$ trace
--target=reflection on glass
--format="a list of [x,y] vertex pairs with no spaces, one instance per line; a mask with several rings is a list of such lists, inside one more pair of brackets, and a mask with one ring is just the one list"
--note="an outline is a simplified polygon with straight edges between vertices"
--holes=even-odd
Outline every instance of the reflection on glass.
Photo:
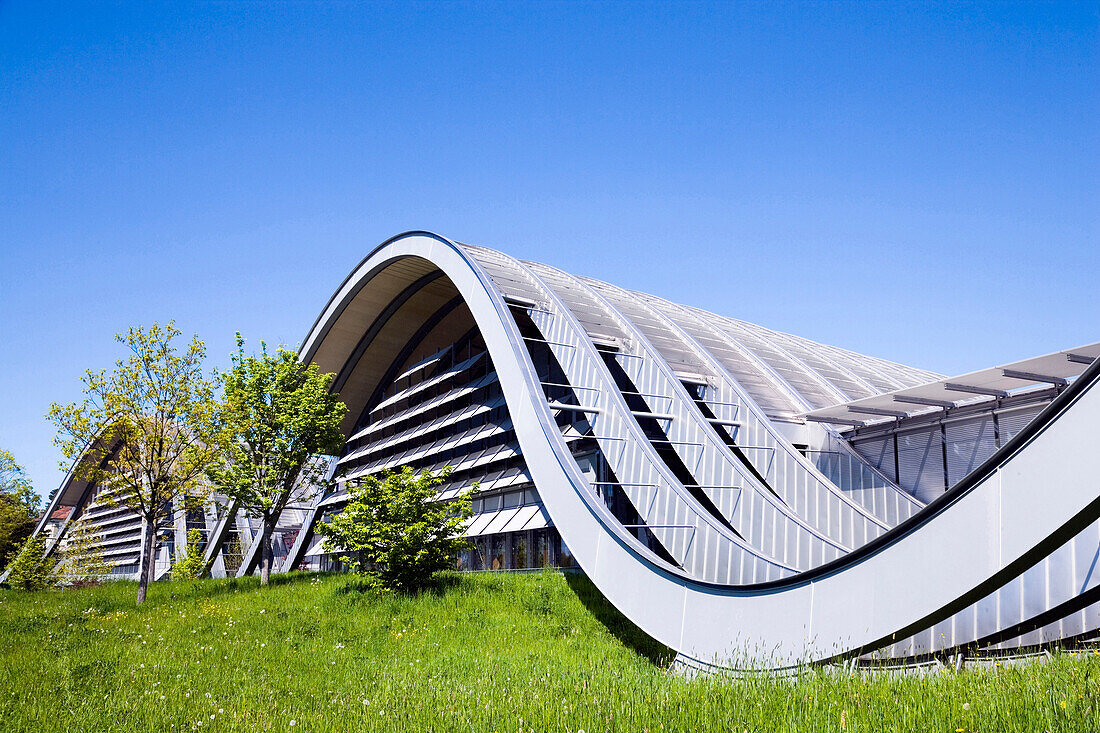
[[464,571],[472,569],[471,565],[473,550],[469,549],[465,549],[459,551],[456,557],[456,570],[460,571]]
[[558,563],[561,568],[572,568],[576,566],[575,560],[571,552],[565,542],[559,538],[559,543]]
[[495,570],[500,570],[505,569],[505,539],[504,535],[494,535],[491,540],[492,547],[491,554],[491,564],[490,569]]
[[481,570],[485,569],[487,552],[486,541],[484,537],[478,537],[475,541],[475,545],[471,560],[471,570]]
[[536,568],[550,567],[552,564],[550,554],[550,548],[548,532],[545,528],[536,531]]
[[511,535],[511,567],[514,569],[524,569],[528,567],[527,536],[525,532],[518,532]]

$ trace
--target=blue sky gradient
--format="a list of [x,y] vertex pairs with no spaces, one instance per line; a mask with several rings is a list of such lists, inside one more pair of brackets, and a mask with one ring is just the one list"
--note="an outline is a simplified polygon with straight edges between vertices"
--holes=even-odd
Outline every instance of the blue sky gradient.
[[14,452],[44,495],[61,479],[52,428],[43,418],[50,402],[78,400],[82,370],[108,367],[122,354],[111,337],[133,325],[169,320],[207,340],[212,364],[225,364],[237,329],[250,340],[297,345],[342,277],[375,245],[402,230],[425,229],[846,348],[947,373],[958,373],[1100,339],[1097,277],[1100,272],[1100,11],[1096,5],[640,3],[336,3],[80,4],[0,0],[0,445]]

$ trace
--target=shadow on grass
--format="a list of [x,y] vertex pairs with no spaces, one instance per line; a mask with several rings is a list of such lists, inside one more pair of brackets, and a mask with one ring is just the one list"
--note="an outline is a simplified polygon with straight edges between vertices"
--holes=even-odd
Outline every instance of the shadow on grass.
[[649,636],[615,608],[583,572],[565,572],[564,576],[570,588],[590,613],[614,636],[625,646],[657,666],[667,669],[675,658],[675,652]]

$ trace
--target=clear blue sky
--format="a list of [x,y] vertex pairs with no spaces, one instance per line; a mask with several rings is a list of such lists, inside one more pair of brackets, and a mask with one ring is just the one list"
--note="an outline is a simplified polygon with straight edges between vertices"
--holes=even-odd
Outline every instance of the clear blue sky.
[[14,451],[44,495],[60,480],[52,429],[42,417],[51,401],[77,400],[83,369],[108,367],[120,354],[111,337],[131,325],[171,319],[207,340],[213,362],[224,363],[238,328],[249,339],[297,345],[340,279],[377,243],[405,229],[427,229],[843,347],[947,373],[958,373],[1100,339],[1100,205],[1100,11],[1092,5],[629,3],[372,4],[340,3],[80,4],[0,0],[0,445]]

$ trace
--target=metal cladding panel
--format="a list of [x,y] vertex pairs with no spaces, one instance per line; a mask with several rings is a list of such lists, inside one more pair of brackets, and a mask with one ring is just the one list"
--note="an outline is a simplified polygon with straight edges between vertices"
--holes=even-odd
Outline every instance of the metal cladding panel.
[[541,514],[539,505],[528,505],[519,508],[515,515],[499,530],[504,533],[518,531],[534,528],[532,524],[538,524],[538,522],[532,522]]
[[948,485],[955,484],[993,455],[997,447],[994,435],[993,421],[991,415],[965,420],[950,421],[945,424],[947,446]]
[[830,345],[819,344],[800,337],[788,334],[781,334],[787,338],[800,342],[810,349],[819,348],[826,350],[834,360],[844,365],[851,371],[860,375],[866,381],[872,384],[881,392],[887,392],[897,388],[915,386],[942,378],[941,374],[900,364],[875,357],[868,356]]
[[1038,395],[1063,389],[1070,381],[1078,377],[1100,353],[1100,343],[1095,343],[952,377],[938,377],[924,383],[907,386],[845,403],[808,411],[804,416],[813,421],[850,424],[855,417],[858,423],[866,424],[889,421],[899,412],[909,416],[931,415],[941,408],[967,406],[1000,400],[1022,398],[1029,394]]
[[942,439],[938,424],[926,429],[898,435],[898,462],[900,471],[899,484],[922,501],[929,502],[944,492],[946,488],[943,464]]
[[559,294],[569,293],[569,302],[582,305],[591,312],[602,310],[601,322],[612,323],[631,347],[629,351],[618,351],[612,357],[639,393],[632,396],[645,404],[650,412],[669,416],[659,422],[666,437],[653,446],[673,450],[691,476],[690,488],[696,488],[743,537],[765,557],[803,570],[840,556],[847,549],[796,516],[731,453],[696,406],[665,357],[654,345],[651,336],[668,347],[674,344],[677,362],[694,370],[708,369],[666,325],[655,318],[645,306],[624,292],[614,292],[608,287],[599,288],[591,283],[540,265],[530,268]]
[[760,360],[739,344],[717,329],[693,310],[639,292],[638,296],[671,319],[714,357],[763,411],[769,414],[795,414],[803,408],[795,396],[783,388]]
[[905,384],[894,379],[888,374],[878,369],[873,360],[860,357],[856,358],[851,353],[822,344],[808,344],[803,340],[780,335],[776,338],[801,354],[805,354],[808,359],[812,359],[816,369],[819,363],[824,368],[830,370],[844,383],[852,385],[859,391],[865,391],[870,394],[877,394],[905,386]]
[[789,340],[785,343],[778,334],[744,322],[723,318],[718,320],[723,328],[775,369],[794,390],[809,404],[829,405],[850,400],[855,395],[865,396],[866,386],[824,358],[820,349],[816,350],[804,348],[802,344]]
[[[724,419],[725,405],[733,405],[732,416],[741,424],[731,435],[742,451],[774,490],[790,505],[798,516],[830,537],[850,546],[861,545],[881,532],[884,528],[912,515],[920,506],[883,476],[874,472],[842,441],[835,441],[827,448],[858,467],[836,476],[842,483],[835,485],[776,431],[760,408],[744,391],[714,352],[723,350],[723,346],[709,346],[700,340],[720,333],[709,324],[692,316],[687,309],[671,306],[673,313],[684,317],[676,320],[662,310],[653,310],[696,348],[699,355],[719,377],[707,387],[705,400],[714,413]],[[652,307],[661,304],[638,294],[630,293]],[[826,441],[832,437],[822,426],[813,427]]]
[[[499,254],[478,250],[475,256],[492,262],[495,271],[512,270],[508,281],[513,285],[525,276],[529,281],[528,298],[533,292],[540,307],[532,310],[530,315],[572,385],[596,388],[600,410],[591,419],[594,439],[599,443],[620,485],[651,532],[683,568],[697,577],[711,579],[718,566],[715,558],[727,544],[740,545],[740,551],[753,554],[753,550],[701,509],[659,459],[631,414],[580,321],[576,320],[560,294],[542,281],[554,274],[543,267],[538,276],[526,267]],[[585,299],[583,291],[569,289],[559,281],[559,287],[575,306],[584,308],[590,319],[597,319],[601,328],[615,325],[617,336],[625,340],[626,334],[607,313],[600,314],[598,305]],[[760,579],[790,573],[789,568],[760,557],[754,559],[750,577]]]
[[[868,463],[883,472],[892,475],[895,470],[895,463],[894,444],[892,436],[888,435],[870,439],[862,440],[853,443],[853,446]],[[823,471],[828,475],[839,473],[845,469],[838,465],[845,456],[836,453],[823,451],[817,454],[817,460]]]
[[1034,419],[1045,406],[1040,404],[1002,412],[998,414],[999,428],[1002,443],[1010,439],[1018,433]]
[[507,524],[520,512],[520,507],[505,509],[495,513],[495,515],[484,527],[481,531],[482,534],[491,534],[503,532]]

